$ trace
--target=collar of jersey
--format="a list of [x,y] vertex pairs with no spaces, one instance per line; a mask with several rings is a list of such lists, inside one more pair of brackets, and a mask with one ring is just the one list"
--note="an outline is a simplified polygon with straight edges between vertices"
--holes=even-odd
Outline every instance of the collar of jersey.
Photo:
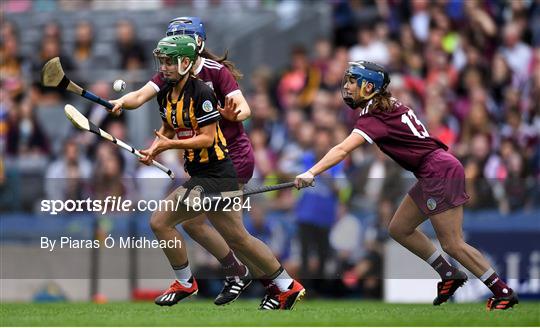
[[188,80],[184,86],[181,90],[179,94],[177,99],[174,101],[172,98],[173,88],[171,88],[167,94],[167,99],[172,105],[176,105],[182,98],[184,93],[185,88],[187,87],[187,83],[189,82],[189,77]]
[[369,108],[371,105],[373,101],[373,99],[370,99],[366,105],[363,109],[363,110],[367,110],[365,111],[369,110]]

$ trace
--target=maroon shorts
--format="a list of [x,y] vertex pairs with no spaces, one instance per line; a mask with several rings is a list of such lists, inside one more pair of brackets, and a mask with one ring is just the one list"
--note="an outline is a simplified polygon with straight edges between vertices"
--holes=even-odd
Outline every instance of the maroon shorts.
[[423,159],[422,163],[415,173],[418,181],[409,192],[409,195],[424,214],[428,216],[440,213],[454,207],[462,205],[468,201],[469,197],[465,190],[465,178],[464,169],[461,163],[452,155],[441,148],[432,152]]
[[236,137],[236,139],[233,143],[229,143],[229,140],[227,140],[228,145],[229,153],[228,153],[232,161],[237,173],[239,183],[243,184],[247,184],[252,177],[254,172],[255,164],[253,149],[248,136],[244,132]]

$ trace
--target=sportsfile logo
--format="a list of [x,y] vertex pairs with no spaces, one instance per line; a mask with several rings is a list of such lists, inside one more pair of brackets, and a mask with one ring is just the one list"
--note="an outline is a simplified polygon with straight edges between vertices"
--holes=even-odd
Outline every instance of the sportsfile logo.
[[134,212],[138,211],[142,212],[149,211],[177,211],[182,203],[179,198],[174,201],[172,200],[140,200],[134,203],[132,200],[124,199],[120,196],[107,196],[104,200],[87,198],[83,200],[42,200],[40,204],[40,211],[55,215],[65,212],[97,212],[104,215],[110,212]]

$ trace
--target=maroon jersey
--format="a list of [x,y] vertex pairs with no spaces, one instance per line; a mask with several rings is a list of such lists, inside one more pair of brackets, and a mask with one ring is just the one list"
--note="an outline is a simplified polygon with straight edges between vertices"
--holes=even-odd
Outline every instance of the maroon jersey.
[[417,118],[413,111],[396,100],[394,110],[390,112],[381,111],[375,108],[371,108],[371,100],[367,105],[360,113],[354,128],[353,132],[360,134],[370,143],[375,143],[386,154],[404,168],[415,173],[421,164],[424,157],[433,151],[441,148],[447,151],[448,147],[438,139],[430,136],[425,127]]
[[[252,147],[249,138],[245,132],[241,122],[232,122],[222,118],[219,122],[220,128],[226,140],[229,151],[229,155],[233,162],[241,182],[245,183],[252,177],[254,166],[254,159]],[[225,104],[225,97],[234,95],[241,92],[238,84],[229,70],[223,65],[213,60],[205,58],[201,58],[201,64],[198,69],[194,72],[196,76],[214,90],[219,104],[222,106]],[[150,82],[158,93],[167,83],[163,77],[163,73],[157,73],[152,78]]]

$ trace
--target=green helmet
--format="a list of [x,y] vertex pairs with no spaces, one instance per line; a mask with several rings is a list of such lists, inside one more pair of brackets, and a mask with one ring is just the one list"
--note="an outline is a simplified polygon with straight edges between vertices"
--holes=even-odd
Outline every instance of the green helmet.
[[[197,48],[197,44],[194,38],[190,36],[186,35],[176,35],[163,38],[158,42],[157,47],[154,51],[154,55],[157,57],[169,57],[177,61],[179,73],[182,75],[184,75],[189,72],[193,64],[197,59],[198,55]],[[184,72],[180,71],[181,69],[181,62],[185,58],[190,59],[190,64]]]

